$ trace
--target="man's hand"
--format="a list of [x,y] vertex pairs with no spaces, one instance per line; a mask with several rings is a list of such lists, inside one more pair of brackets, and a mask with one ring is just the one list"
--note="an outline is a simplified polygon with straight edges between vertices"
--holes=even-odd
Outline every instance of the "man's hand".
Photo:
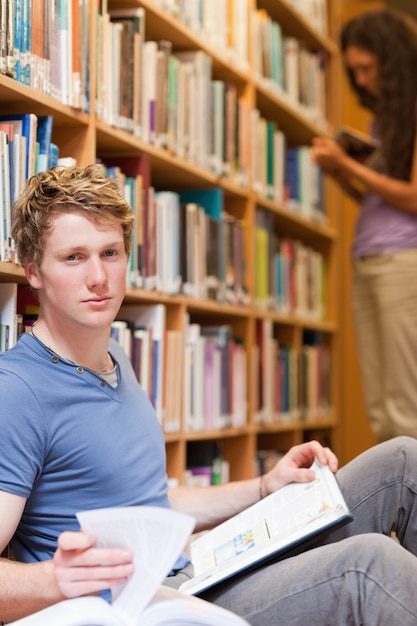
[[323,465],[328,465],[332,472],[336,472],[338,465],[338,460],[334,453],[328,448],[323,446],[317,441],[311,441],[299,445],[293,446],[263,478],[262,485],[263,495],[265,496],[290,483],[297,482],[295,483],[309,482],[313,480],[315,476],[313,471],[309,469],[315,457]]
[[53,558],[54,570],[54,575],[61,593],[68,598],[86,595],[95,595],[99,591],[124,583],[133,572],[133,556],[131,552],[124,548],[99,549],[95,547],[95,538],[83,532],[72,532],[68,531],[61,534],[58,540],[58,547]]

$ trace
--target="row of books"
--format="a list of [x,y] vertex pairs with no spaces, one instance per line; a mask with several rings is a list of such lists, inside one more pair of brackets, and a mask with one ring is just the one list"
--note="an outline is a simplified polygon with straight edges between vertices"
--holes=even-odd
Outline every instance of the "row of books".
[[234,338],[230,326],[203,326],[187,321],[185,331],[166,329],[166,310],[163,304],[151,305],[123,305],[118,318],[112,325],[112,335],[123,347],[130,358],[138,380],[154,406],[165,432],[176,432],[183,428],[188,431],[214,430],[246,424],[247,415],[246,368],[246,355],[242,343]]
[[291,105],[299,109],[303,115],[318,125],[327,128],[328,124],[327,120],[325,66],[326,57],[322,50],[309,50],[303,42],[294,37],[285,35],[279,23],[271,18],[265,9],[260,9],[252,11],[252,63],[255,77],[270,90],[287,99]]
[[112,336],[121,344],[131,361],[138,380],[153,405],[165,432],[175,432],[181,429],[181,401],[183,373],[182,365],[184,336],[183,332],[167,329],[166,324],[166,309],[163,304],[155,305],[124,305],[119,314],[119,319],[112,323]]
[[[245,24],[247,17],[247,0],[152,0],[152,3],[179,19],[185,25],[212,45],[221,50],[223,55],[232,48],[232,60],[235,55],[247,60],[247,48],[237,47],[237,40],[240,44],[240,39],[248,40]],[[324,35],[328,34],[327,4],[326,0],[288,0],[288,2],[314,30]],[[216,25],[219,33],[215,33]]]
[[[154,406],[165,432],[177,432],[182,429],[188,432],[213,431],[230,427],[244,427],[247,423],[247,354],[242,338],[235,335],[230,324],[204,325],[192,320],[187,312],[181,329],[168,329],[166,306],[160,303],[137,305],[124,304],[112,328],[112,336],[121,344],[131,361],[138,380]],[[312,422],[331,413],[332,402],[331,389],[332,384],[330,351],[321,333],[304,330],[302,343],[299,349],[278,340],[272,319],[257,319],[256,324],[255,342],[252,353],[254,417],[260,425],[300,419]],[[37,313],[38,307],[29,290],[5,285],[1,292],[0,345],[3,350],[13,346],[19,332],[29,332]]]
[[306,218],[324,224],[327,220],[324,207],[326,203],[325,199],[324,182],[324,177],[319,167],[311,161],[309,146],[290,147],[285,153],[284,158],[284,204],[287,209]]
[[[133,248],[127,280],[130,285],[171,294],[183,293],[191,297],[213,299],[234,304],[247,304],[249,299],[246,281],[244,227],[242,221],[226,213],[222,188],[192,190],[155,192],[151,184],[150,160],[146,155],[122,158],[106,161],[108,175],[116,177],[126,198],[136,215]],[[282,242],[275,236],[271,221],[273,217],[270,212],[258,210],[256,232],[256,301],[259,306],[267,306],[286,313],[290,312],[321,318],[323,314],[322,284],[323,280],[323,256],[297,242]],[[10,205],[21,189],[27,176],[58,163],[58,149],[52,141],[53,117],[24,114],[0,118],[0,136],[4,165],[0,190],[0,246],[1,260],[13,260],[14,248],[10,238]],[[287,165],[293,169],[292,180],[302,181],[301,194],[309,181],[303,177],[303,159],[289,159],[296,153],[303,154],[305,163],[307,152],[300,149],[287,150]],[[299,201],[295,199],[295,185],[284,184],[284,194],[292,204],[305,205],[305,196]],[[280,178],[288,180],[289,174]],[[301,173],[296,173],[300,165]]]
[[51,115],[38,116],[32,113],[0,115],[0,157],[1,161],[0,176],[0,261],[16,261],[13,242],[10,235],[11,221],[11,205],[16,200],[23,188],[28,178],[57,164],[68,164],[72,159],[59,159],[59,147],[52,141],[53,119]]
[[186,431],[203,431],[245,426],[247,422],[247,354],[241,338],[235,337],[229,325],[207,326],[192,322],[187,318],[185,334],[184,365],[184,426]]
[[190,487],[206,487],[212,485],[226,484],[230,479],[230,464],[221,458],[212,465],[206,466],[188,467],[183,473],[182,485]]
[[256,216],[255,243],[255,286],[254,299],[257,307],[273,310],[286,315],[292,314],[298,317],[321,320],[325,317],[326,310],[325,303],[325,260],[322,254],[299,240],[286,237],[280,237],[275,231],[273,223],[274,214],[258,209]]
[[3,0],[0,4],[0,72],[9,75],[19,82],[55,98],[64,104],[86,111],[89,109],[89,90],[90,4],[90,0]]
[[273,201],[289,210],[302,216],[308,220],[326,224],[327,218],[325,207],[324,178],[320,169],[311,159],[309,146],[288,147],[285,135],[278,127],[276,122],[267,120],[259,115],[259,111],[255,109],[251,111],[250,127],[251,131],[251,171],[252,185],[256,193]]
[[193,441],[187,443],[187,466],[184,472],[182,484],[186,486],[204,486],[224,484],[230,481],[230,464],[225,460],[223,456],[221,443],[208,441]]
[[274,326],[271,320],[265,319],[256,321],[256,344],[253,352],[255,419],[258,424],[269,424],[299,420],[312,421],[330,415],[332,406],[331,386],[332,382],[330,352],[322,337],[316,333],[304,332],[303,345],[298,349],[294,346],[282,344],[274,334]]
[[96,111],[99,118],[110,124],[131,132],[146,142],[165,148],[179,157],[221,175],[227,175],[247,184],[249,172],[242,153],[244,146],[239,147],[239,142],[244,144],[244,137],[239,138],[240,127],[244,128],[248,107],[243,99],[239,97],[236,85],[212,79],[212,58],[202,51],[173,52],[170,42],[144,41],[145,11],[139,8],[132,11],[115,10],[105,15],[99,16],[97,42]]
[[293,6],[293,8],[297,10],[304,20],[315,30],[323,35],[328,35],[328,21],[327,0],[288,0],[289,4]]
[[[109,14],[99,15],[97,42],[96,110],[99,118],[114,126],[125,129],[149,143],[165,148],[179,157],[221,176],[228,176],[246,187],[252,178],[257,186],[263,182],[259,193],[266,193],[266,185],[271,186],[271,181],[261,181],[255,173],[258,153],[267,162],[269,154],[263,133],[259,133],[258,123],[261,113],[244,98],[238,85],[233,82],[214,79],[211,55],[199,50],[175,51],[169,41],[145,41],[145,12],[143,8],[132,10],[111,10]],[[282,38],[283,69],[279,87],[295,104],[302,106],[304,114],[325,125],[323,62],[322,54],[308,52],[292,38],[288,38],[288,45],[283,46],[287,38]],[[260,35],[259,40],[265,43],[266,39]],[[280,193],[277,188],[275,195],[279,199]],[[265,57],[261,49],[259,56]]]
[[248,304],[249,298],[246,283],[244,228],[242,221],[225,212],[224,192],[221,188],[214,188],[171,191],[155,191],[150,182],[150,162],[146,155],[135,157],[126,157],[105,162],[106,173],[118,180],[122,193],[136,214],[136,228],[134,233],[133,248],[128,270],[127,281],[129,285],[170,294],[181,293],[194,298],[208,298],[232,304]]
[[248,4],[246,0],[152,0],[154,4],[178,19],[184,25],[230,63],[240,66],[246,70],[248,66]]

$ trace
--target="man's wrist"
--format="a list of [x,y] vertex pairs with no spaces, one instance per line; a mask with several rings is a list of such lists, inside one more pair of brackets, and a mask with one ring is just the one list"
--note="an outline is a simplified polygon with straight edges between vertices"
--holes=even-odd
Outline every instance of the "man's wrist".
[[264,492],[264,488],[263,483],[264,475],[261,475],[259,481],[259,500],[262,500],[266,495]]

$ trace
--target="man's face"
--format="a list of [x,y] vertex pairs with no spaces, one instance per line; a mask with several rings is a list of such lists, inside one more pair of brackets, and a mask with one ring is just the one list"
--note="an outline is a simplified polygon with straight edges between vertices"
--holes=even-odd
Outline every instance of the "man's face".
[[46,234],[44,253],[40,268],[30,265],[25,269],[29,282],[33,288],[37,289],[43,315],[56,324],[67,324],[69,329],[103,329],[108,328],[118,312],[125,293],[127,259],[124,246],[122,227],[106,223],[98,223],[81,213],[73,212],[56,214],[51,221],[52,227]]

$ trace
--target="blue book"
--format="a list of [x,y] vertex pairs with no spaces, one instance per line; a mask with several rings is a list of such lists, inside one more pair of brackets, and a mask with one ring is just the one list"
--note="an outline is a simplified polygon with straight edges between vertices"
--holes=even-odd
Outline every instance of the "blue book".
[[295,148],[288,148],[286,156],[285,181],[287,198],[287,207],[291,210],[296,212],[299,210],[300,192],[300,178],[299,155],[299,150],[296,146]]
[[53,115],[42,115],[38,116],[37,135],[37,140],[39,143],[39,153],[49,155],[50,147],[52,141],[53,119]]
[[59,148],[55,143],[51,142],[50,146],[49,157],[49,168],[51,168],[57,165],[58,164],[59,154]]
[[22,32],[23,28],[22,11],[23,0],[15,0],[14,27],[14,56],[15,60],[14,69],[14,79],[21,82],[21,67],[22,45]]
[[217,221],[221,221],[224,208],[224,198],[223,189],[215,187],[216,188],[200,189],[192,189],[179,191],[180,201],[182,203],[196,203],[203,207],[206,214]]

